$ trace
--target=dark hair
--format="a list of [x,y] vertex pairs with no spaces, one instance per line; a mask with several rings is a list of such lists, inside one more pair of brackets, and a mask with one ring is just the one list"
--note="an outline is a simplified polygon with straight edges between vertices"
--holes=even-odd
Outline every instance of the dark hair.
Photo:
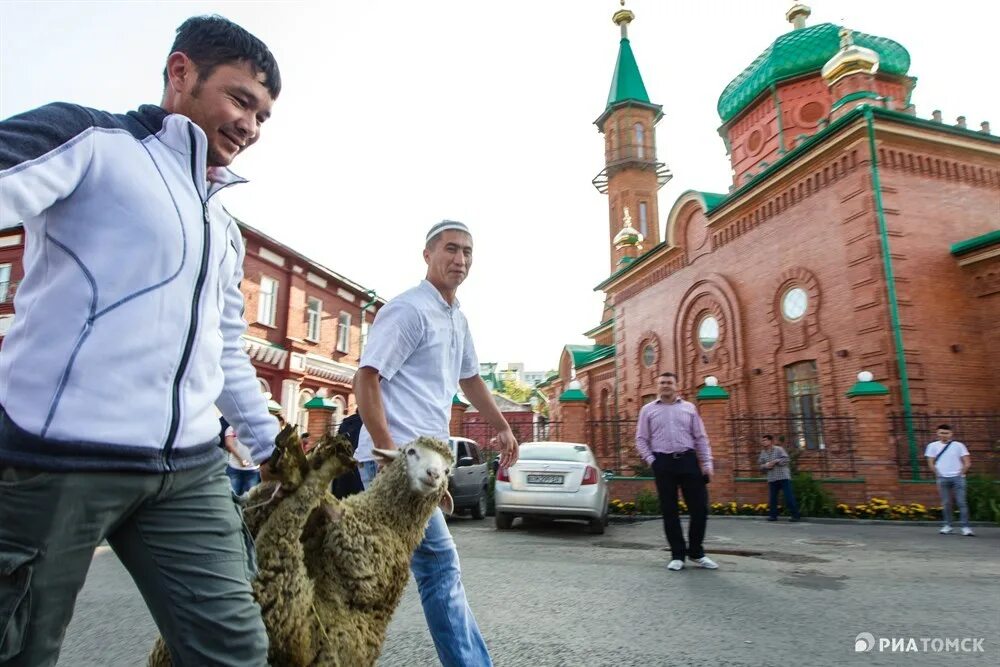
[[937,426],[937,430],[946,430],[950,431],[952,430],[949,424],[941,424]]
[[[275,58],[263,42],[240,26],[219,15],[190,17],[178,27],[170,53],[181,52],[188,56],[198,68],[200,82],[206,80],[219,65],[235,62],[248,62],[255,73],[265,73],[265,84],[273,100],[278,98],[281,88],[281,77]],[[166,66],[163,73],[165,87],[168,82]]]
[[765,440],[774,442],[773,441],[774,439],[772,435],[768,434],[766,434],[761,437]]
[[674,378],[676,381],[678,378],[676,374],[672,372],[664,372],[659,375],[659,377],[669,377]]

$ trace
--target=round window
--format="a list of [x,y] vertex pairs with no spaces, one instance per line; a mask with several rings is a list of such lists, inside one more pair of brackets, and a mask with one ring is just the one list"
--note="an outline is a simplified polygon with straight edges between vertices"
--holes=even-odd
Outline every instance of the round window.
[[802,318],[807,311],[808,303],[808,294],[802,287],[794,287],[785,292],[781,304],[782,313],[786,319],[794,321]]
[[645,367],[652,368],[656,360],[656,352],[654,348],[651,344],[647,344],[643,349],[642,354],[642,361]]
[[758,129],[753,131],[752,131],[747,140],[746,146],[749,153],[754,154],[760,150],[763,144],[763,133]]
[[719,338],[719,325],[717,319],[713,316],[708,316],[700,321],[698,328],[698,339],[700,344],[703,349],[708,350],[712,349],[716,344]]
[[799,110],[799,118],[802,123],[806,125],[815,125],[824,115],[825,109],[822,103],[815,101],[810,101],[801,106]]

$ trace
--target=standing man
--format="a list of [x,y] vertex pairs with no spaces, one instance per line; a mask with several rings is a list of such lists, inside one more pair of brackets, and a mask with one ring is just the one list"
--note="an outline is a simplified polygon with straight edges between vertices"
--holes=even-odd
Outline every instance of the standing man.
[[963,536],[975,536],[969,524],[969,512],[966,497],[966,474],[971,465],[971,461],[968,449],[963,443],[952,439],[953,434],[950,425],[942,424],[937,427],[938,440],[928,444],[925,453],[929,468],[935,473],[943,507],[943,527],[938,531],[942,534],[950,534],[953,530],[951,525],[952,513],[952,493],[958,506],[962,525],[961,532]]
[[[456,296],[457,289],[466,278],[472,263],[473,243],[469,229],[462,222],[442,221],[429,229],[423,254],[427,267],[426,279],[390,301],[376,314],[354,383],[358,409],[364,422],[356,455],[366,487],[371,481],[375,461],[372,449],[393,449],[424,435],[448,441],[451,403],[458,387],[498,433],[496,440],[504,455],[501,465],[510,466],[518,459],[518,444],[479,373],[479,365],[468,324]],[[481,667],[493,664],[465,595],[456,547],[441,511],[437,510],[429,521],[424,538],[410,562],[420,593],[424,612],[439,658],[445,667]]]
[[[641,409],[638,419],[636,445],[639,457],[653,468],[663,518],[665,534],[671,550],[671,560],[668,565],[668,570],[677,571],[683,569],[686,556],[702,568],[717,569],[718,565],[704,554],[702,542],[706,531],[708,502],[707,485],[713,472],[711,451],[704,425],[693,404],[682,399],[677,392],[677,376],[670,371],[660,375],[657,382],[658,398]],[[678,509],[678,487],[682,493],[690,514],[688,541],[685,545]]]
[[23,223],[26,237],[25,274],[15,299],[17,316],[0,353],[0,666],[54,666],[95,549],[105,538],[132,575],[177,665],[266,665],[268,639],[248,581],[254,558],[225,474],[216,404],[258,464],[270,457],[277,430],[240,339],[245,328],[240,284],[244,251],[239,228],[215,196],[224,188],[243,181],[226,167],[257,140],[281,87],[278,66],[265,44],[233,22],[216,16],[190,18],[179,27],[165,66],[163,101],[125,114],[113,114],[66,103],[54,103],[0,122],[0,228]]
[[788,453],[781,447],[776,445],[773,436],[766,433],[762,438],[762,449],[758,458],[760,469],[766,473],[769,489],[769,514],[768,521],[777,521],[778,513],[778,493],[783,491],[786,509],[791,513],[791,521],[796,522],[800,520],[799,512],[792,487]]

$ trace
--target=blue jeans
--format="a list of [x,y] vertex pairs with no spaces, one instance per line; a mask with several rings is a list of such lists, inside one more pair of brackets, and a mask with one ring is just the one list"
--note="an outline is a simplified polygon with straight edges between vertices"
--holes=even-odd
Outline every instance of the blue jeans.
[[[493,663],[468,602],[461,579],[461,571],[457,550],[441,509],[436,509],[428,522],[423,539],[411,559],[411,569],[417,584],[427,624],[443,667],[490,667]],[[366,489],[374,475],[366,477],[366,464],[370,463],[377,469],[374,462],[361,462],[359,468]]]
[[790,479],[784,479],[769,482],[769,517],[777,519],[778,513],[778,494],[783,491],[786,509],[790,512],[791,516],[796,519],[800,518],[799,511]]
[[957,476],[953,477],[938,477],[937,482],[943,505],[943,521],[945,526],[950,526],[953,512],[952,499],[952,490],[959,509],[961,522],[963,527],[969,528],[969,512],[966,497],[966,480],[964,476]]
[[227,465],[226,472],[230,480],[233,491],[237,496],[241,496],[247,492],[260,482],[260,477],[259,470],[244,470],[231,467]]
[[368,461],[362,461],[358,463],[358,467],[363,487],[367,489],[370,485],[378,471],[377,463],[373,460]]

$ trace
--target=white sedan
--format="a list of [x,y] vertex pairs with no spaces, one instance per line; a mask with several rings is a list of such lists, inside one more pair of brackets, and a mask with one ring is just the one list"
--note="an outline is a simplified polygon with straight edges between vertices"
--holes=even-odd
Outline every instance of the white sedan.
[[607,524],[608,508],[608,490],[606,481],[589,447],[585,444],[558,442],[529,442],[521,445],[518,463],[508,468],[498,468],[494,493],[496,527],[501,530],[509,529],[515,517],[531,517],[555,519],[575,519],[587,521],[589,533],[602,534]]

